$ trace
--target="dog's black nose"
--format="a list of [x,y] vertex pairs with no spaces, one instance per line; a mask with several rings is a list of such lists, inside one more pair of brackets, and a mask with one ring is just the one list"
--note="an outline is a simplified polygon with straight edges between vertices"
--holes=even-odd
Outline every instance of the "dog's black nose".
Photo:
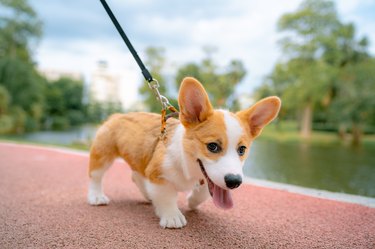
[[236,188],[240,186],[242,182],[242,178],[238,173],[237,175],[231,174],[226,174],[224,178],[226,185],[228,188],[232,189]]

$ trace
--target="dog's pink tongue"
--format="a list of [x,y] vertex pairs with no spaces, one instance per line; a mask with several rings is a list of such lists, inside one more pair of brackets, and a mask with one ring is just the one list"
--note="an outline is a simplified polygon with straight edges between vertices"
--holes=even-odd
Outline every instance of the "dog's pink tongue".
[[216,206],[223,209],[229,209],[233,207],[233,203],[230,191],[226,190],[221,188],[215,184],[214,183],[213,192],[213,201]]

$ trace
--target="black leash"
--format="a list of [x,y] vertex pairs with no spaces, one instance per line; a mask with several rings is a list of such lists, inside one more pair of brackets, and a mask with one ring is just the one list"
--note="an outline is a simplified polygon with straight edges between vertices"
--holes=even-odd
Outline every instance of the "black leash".
[[118,22],[116,18],[108,5],[105,0],[100,0],[104,8],[115,26],[120,35],[130,51],[137,63],[140,68],[145,79],[150,83],[154,81],[153,77],[152,76],[145,66],[132,45],[130,41],[126,35],[124,31]]
[[[144,77],[148,83],[149,87],[153,92],[156,98],[160,102],[162,106],[161,115],[161,132],[160,139],[165,140],[167,133],[166,126],[167,128],[167,119],[171,117],[178,117],[178,110],[170,104],[168,99],[165,96],[161,95],[158,89],[160,86],[157,80],[153,78],[151,74],[147,69],[138,55],[116,18],[108,5],[105,0],[100,0],[103,6],[116,28],[125,43],[136,61],[141,70]],[[167,115],[167,110],[173,112]]]

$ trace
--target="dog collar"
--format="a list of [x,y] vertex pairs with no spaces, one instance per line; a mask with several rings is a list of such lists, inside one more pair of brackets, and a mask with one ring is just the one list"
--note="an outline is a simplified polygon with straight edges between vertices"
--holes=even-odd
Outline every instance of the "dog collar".
[[[199,180],[199,185],[204,185],[205,182],[203,178]],[[200,159],[198,157],[197,161],[200,167],[203,167],[203,165]]]

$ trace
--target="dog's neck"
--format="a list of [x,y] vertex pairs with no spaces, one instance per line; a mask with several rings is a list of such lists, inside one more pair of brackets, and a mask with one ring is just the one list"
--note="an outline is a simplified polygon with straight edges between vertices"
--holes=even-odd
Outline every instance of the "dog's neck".
[[192,158],[185,150],[183,144],[185,133],[185,129],[181,123],[177,127],[171,139],[171,143],[168,145],[167,152],[167,163],[168,167],[174,167],[178,168],[178,170],[182,171],[183,177],[184,175],[185,180],[192,181],[198,181],[201,176],[199,166],[197,162],[197,158]]

